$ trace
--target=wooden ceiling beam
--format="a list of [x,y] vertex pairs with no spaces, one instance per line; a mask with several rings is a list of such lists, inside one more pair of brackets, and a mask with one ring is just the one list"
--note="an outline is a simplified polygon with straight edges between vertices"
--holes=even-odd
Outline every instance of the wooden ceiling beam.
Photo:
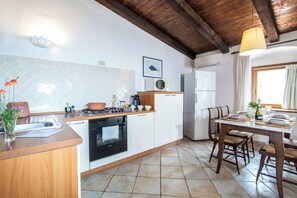
[[206,39],[215,46],[222,52],[224,53],[228,53],[229,51],[229,47],[216,33],[198,14],[185,0],[165,0],[167,3],[169,5],[177,12],[188,22]]
[[264,28],[268,38],[271,41],[269,42],[274,42],[279,41],[279,36],[274,17],[271,5],[269,0],[252,0],[254,6],[260,19],[262,24]]
[[195,59],[196,55],[196,53],[189,49],[178,41],[173,38],[150,23],[122,4],[119,1],[115,0],[96,0],[96,1],[114,12],[140,28],[155,37],[187,56],[192,59]]

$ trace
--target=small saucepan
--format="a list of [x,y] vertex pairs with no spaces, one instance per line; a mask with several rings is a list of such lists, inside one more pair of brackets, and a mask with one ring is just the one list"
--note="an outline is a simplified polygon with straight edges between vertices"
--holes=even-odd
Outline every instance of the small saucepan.
[[102,110],[106,107],[106,103],[102,102],[91,102],[93,103],[88,103],[87,106],[88,109],[91,110]]

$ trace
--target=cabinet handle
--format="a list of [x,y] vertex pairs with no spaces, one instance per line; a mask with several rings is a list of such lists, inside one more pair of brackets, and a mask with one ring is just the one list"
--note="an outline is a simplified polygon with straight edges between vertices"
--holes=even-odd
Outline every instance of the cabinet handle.
[[171,96],[176,96],[176,94],[172,94]]
[[170,96],[170,94],[165,94],[165,96]]
[[136,115],[139,116],[146,116],[146,114],[138,114],[140,115]]
[[69,123],[69,125],[75,125],[84,124],[84,121],[80,122],[72,123]]
[[195,94],[195,103],[197,103],[197,94]]

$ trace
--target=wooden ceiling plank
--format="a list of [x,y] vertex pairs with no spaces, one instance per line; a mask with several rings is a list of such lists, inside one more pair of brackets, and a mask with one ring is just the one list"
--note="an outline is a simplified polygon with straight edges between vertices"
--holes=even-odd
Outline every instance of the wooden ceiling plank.
[[274,42],[279,41],[279,36],[278,32],[274,18],[272,8],[269,0],[252,0],[254,6],[260,19],[263,26],[265,30],[266,34],[270,41],[270,42]]
[[170,0],[165,0],[170,6],[190,23],[199,33],[211,43],[217,47],[218,49],[224,53],[228,53],[229,51],[229,47],[213,30],[191,7],[185,0],[174,0],[176,1]]
[[128,8],[116,0],[95,0],[99,3],[127,20],[133,24],[157,38],[185,55],[192,59],[196,58],[196,53],[195,53],[182,44],[153,25],[144,19],[139,16]]

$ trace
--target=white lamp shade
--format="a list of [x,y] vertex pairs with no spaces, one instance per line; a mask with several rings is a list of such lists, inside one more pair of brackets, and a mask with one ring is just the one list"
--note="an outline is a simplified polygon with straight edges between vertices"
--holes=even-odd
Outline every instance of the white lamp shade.
[[248,56],[261,53],[262,52],[266,51],[266,43],[264,35],[262,28],[252,28],[245,31],[244,32],[242,38],[240,47],[240,51],[239,55],[244,56]]

